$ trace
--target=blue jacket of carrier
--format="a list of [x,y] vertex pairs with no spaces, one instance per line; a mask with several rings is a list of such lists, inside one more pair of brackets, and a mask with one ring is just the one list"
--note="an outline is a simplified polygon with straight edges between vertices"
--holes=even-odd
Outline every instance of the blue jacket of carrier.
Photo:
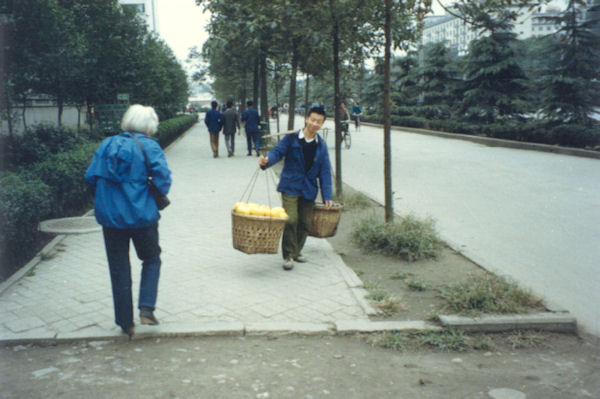
[[314,161],[310,169],[305,174],[305,165],[302,147],[298,139],[300,131],[284,136],[282,140],[269,152],[267,156],[269,160],[267,167],[271,166],[285,157],[284,165],[282,170],[277,190],[288,195],[299,196],[309,200],[314,200],[318,194],[317,178],[318,178],[321,190],[323,201],[332,200],[332,192],[331,167],[327,147],[325,141],[317,134],[314,139],[317,140],[317,148]]

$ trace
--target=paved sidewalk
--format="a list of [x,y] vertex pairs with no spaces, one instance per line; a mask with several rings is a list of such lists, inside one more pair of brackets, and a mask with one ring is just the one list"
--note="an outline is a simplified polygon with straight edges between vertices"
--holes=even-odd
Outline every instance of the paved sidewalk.
[[[274,332],[318,332],[335,330],[337,324],[344,325],[350,322],[368,322],[368,312],[373,311],[364,299],[362,283],[334,252],[326,240],[309,237],[304,252],[311,262],[297,265],[292,272],[283,272],[281,255],[246,255],[232,248],[230,209],[241,197],[257,166],[256,156],[246,157],[245,136],[236,136],[237,152],[235,157],[213,159],[206,128],[199,122],[167,150],[168,163],[173,172],[173,185],[169,196],[172,203],[162,214],[159,230],[163,261],[156,315],[162,324],[155,327],[137,325],[136,335],[187,334],[228,334]],[[61,236],[35,268],[0,295],[0,341],[22,341],[43,339],[100,338],[120,335],[120,329],[115,326],[108,270],[101,232],[86,234]],[[265,172],[261,173],[251,198],[253,202],[268,203]],[[131,251],[134,300],[136,304],[141,266],[132,247]],[[271,203],[281,203],[278,195],[270,183]],[[227,154],[221,139],[221,154]]]

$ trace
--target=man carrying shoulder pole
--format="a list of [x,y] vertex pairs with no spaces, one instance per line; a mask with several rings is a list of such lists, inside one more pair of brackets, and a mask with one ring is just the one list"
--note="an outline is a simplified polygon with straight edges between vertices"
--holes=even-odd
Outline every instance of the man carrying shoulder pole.
[[307,260],[300,254],[305,242],[311,225],[313,209],[319,186],[321,187],[322,199],[327,209],[332,207],[332,193],[331,170],[327,146],[325,142],[317,133],[323,125],[326,116],[324,111],[319,107],[313,107],[308,111],[305,128],[285,136],[281,140],[266,156],[260,156],[258,165],[263,168],[270,167],[285,158],[284,164],[277,190],[281,192],[283,206],[289,217],[283,232],[282,247],[284,262],[283,266],[284,270],[292,270],[295,262],[303,263]]

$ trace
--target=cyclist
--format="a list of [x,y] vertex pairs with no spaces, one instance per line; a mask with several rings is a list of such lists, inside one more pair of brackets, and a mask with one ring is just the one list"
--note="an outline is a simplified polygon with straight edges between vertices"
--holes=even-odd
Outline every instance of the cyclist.
[[354,100],[354,103],[351,109],[352,114],[352,118],[355,122],[355,126],[357,130],[358,129],[360,125],[360,116],[362,113],[362,109],[358,102]]
[[340,102],[339,116],[342,138],[348,150],[350,147],[350,136],[349,127],[350,115],[346,107],[345,102]]

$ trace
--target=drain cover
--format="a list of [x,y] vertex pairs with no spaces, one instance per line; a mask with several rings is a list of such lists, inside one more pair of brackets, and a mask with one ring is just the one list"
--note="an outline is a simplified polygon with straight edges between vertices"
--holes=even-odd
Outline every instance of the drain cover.
[[52,219],[40,222],[38,230],[48,233],[67,234],[78,234],[96,232],[101,230],[101,226],[96,221],[95,217],[91,216],[84,216],[80,217],[71,217],[56,219]]

